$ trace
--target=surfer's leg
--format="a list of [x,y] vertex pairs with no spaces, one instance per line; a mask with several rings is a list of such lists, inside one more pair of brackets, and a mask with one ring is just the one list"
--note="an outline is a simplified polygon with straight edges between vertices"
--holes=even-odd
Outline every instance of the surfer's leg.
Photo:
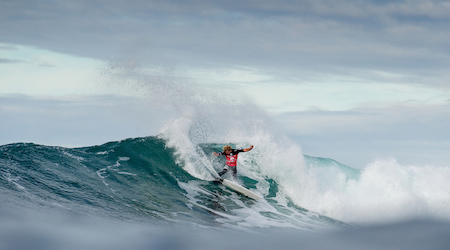
[[233,167],[231,167],[233,177],[236,179],[237,177],[237,167],[235,166]]
[[217,174],[219,174],[219,176],[221,176],[227,172],[228,170],[228,166],[225,166],[223,170]]

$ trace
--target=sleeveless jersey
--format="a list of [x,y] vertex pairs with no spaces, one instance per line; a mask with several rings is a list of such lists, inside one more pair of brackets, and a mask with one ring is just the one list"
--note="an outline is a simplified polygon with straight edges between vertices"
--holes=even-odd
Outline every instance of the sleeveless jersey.
[[244,152],[244,150],[240,149],[238,150],[233,148],[230,154],[227,154],[224,152],[219,153],[219,155],[225,155],[226,157],[226,165],[233,167],[235,167],[237,165],[237,161],[238,155],[240,152]]

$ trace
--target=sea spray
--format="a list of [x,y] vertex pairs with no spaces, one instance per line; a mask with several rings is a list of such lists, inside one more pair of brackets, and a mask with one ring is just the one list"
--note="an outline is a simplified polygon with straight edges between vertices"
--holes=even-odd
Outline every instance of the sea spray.
[[278,186],[276,197],[278,201],[287,203],[292,202],[300,207],[344,221],[357,223],[389,221],[417,217],[449,218],[450,187],[444,180],[449,178],[449,168],[402,166],[393,160],[376,161],[360,171],[329,161],[317,160],[320,158],[304,158],[300,145],[293,143],[263,110],[236,89],[218,92],[195,83],[170,71],[164,71],[168,74],[149,74],[137,64],[133,63],[116,72],[135,81],[139,87],[176,111],[176,116],[161,129],[159,137],[165,140],[168,147],[174,148],[180,166],[192,176],[204,180],[211,180],[219,167],[213,165],[209,155],[199,148],[199,144],[212,142],[221,145],[232,143],[239,148],[255,145],[252,151],[240,155],[238,161],[238,176],[251,178],[257,182],[255,186],[261,194],[269,195],[271,182],[275,182]]
[[230,142],[234,143],[238,148],[244,148],[254,144],[255,148],[251,152],[240,154],[238,167],[239,175],[248,177],[258,181],[258,191],[263,194],[268,194],[266,178],[274,180],[280,185],[280,195],[295,195],[305,182],[301,179],[305,178],[304,169],[304,158],[300,147],[292,142],[275,127],[265,113],[252,103],[229,104],[218,95],[214,103],[203,103],[185,102],[185,98],[181,100],[177,99],[173,102],[183,101],[185,105],[194,104],[190,107],[185,107],[181,110],[180,118],[172,120],[161,131],[159,137],[165,139],[168,146],[174,148],[182,167],[195,177],[209,181],[218,169],[213,169],[208,156],[198,151],[198,144],[210,142],[221,142],[225,145]]
[[192,121],[191,119],[183,118],[171,121],[161,132],[159,137],[165,140],[168,147],[175,149],[175,154],[177,158],[177,163],[184,169],[193,176],[200,179],[209,180],[213,180],[218,176],[208,158],[204,153],[199,146],[194,144],[190,139],[190,135],[189,131],[191,127]]
[[392,159],[375,161],[362,170],[356,178],[351,178],[342,171],[336,172],[332,175],[325,174],[322,167],[309,168],[308,172],[310,185],[301,191],[308,192],[310,196],[292,197],[295,201],[300,203],[306,208],[345,222],[362,223],[378,223],[416,218],[450,219],[450,185],[447,181],[450,177],[450,167],[419,166],[403,166]]
[[[342,221],[356,223],[368,223],[392,221],[421,217],[443,219],[450,219],[450,185],[445,181],[450,178],[450,168],[406,166],[402,166],[394,160],[386,160],[376,161],[360,171],[330,161],[324,162],[320,165],[308,164],[305,160],[300,147],[278,131],[274,132],[260,122],[268,117],[257,117],[253,114],[252,120],[247,117],[236,117],[239,122],[229,121],[227,129],[215,129],[213,121],[208,123],[195,121],[197,117],[216,119],[217,114],[213,112],[195,111],[204,113],[200,116],[186,116],[171,124],[170,129],[162,131],[170,145],[185,145],[189,148],[198,149],[196,143],[203,140],[193,139],[191,135],[209,134],[201,138],[215,138],[224,145],[231,141],[239,148],[245,148],[252,144],[256,147],[251,151],[240,155],[238,161],[238,172],[240,177],[246,177],[256,180],[258,192],[264,195],[269,195],[269,184],[267,180],[274,180],[278,185],[277,199],[291,201],[301,207]],[[206,155],[192,154],[185,150],[184,155],[186,166],[188,172],[194,175],[207,165],[207,170],[211,169]],[[194,165],[198,168],[194,171],[188,168]],[[174,126],[178,122],[186,127]],[[198,126],[193,124],[202,124],[203,128]],[[203,165],[195,162],[204,161]]]

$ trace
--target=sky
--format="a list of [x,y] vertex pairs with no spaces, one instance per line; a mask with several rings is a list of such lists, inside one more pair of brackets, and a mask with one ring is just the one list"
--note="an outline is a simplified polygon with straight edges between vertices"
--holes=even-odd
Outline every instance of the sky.
[[259,105],[308,155],[331,158],[353,167],[363,167],[376,159],[395,158],[401,164],[450,166],[450,131],[450,83],[450,1],[343,1],[321,0],[289,1],[168,1],[134,0],[126,1],[0,0],[0,144],[27,142],[74,147],[98,144],[130,137],[156,135],[164,123],[173,115],[151,90],[133,84],[134,79],[118,78],[115,70],[139,67],[154,81],[171,79],[219,92],[231,89],[237,94],[246,97]]

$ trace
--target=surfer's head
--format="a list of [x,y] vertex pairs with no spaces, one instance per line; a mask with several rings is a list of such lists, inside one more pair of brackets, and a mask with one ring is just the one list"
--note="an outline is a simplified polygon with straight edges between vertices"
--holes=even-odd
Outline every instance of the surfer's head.
[[232,148],[230,145],[225,146],[223,147],[223,151],[225,151],[225,152],[233,149]]

